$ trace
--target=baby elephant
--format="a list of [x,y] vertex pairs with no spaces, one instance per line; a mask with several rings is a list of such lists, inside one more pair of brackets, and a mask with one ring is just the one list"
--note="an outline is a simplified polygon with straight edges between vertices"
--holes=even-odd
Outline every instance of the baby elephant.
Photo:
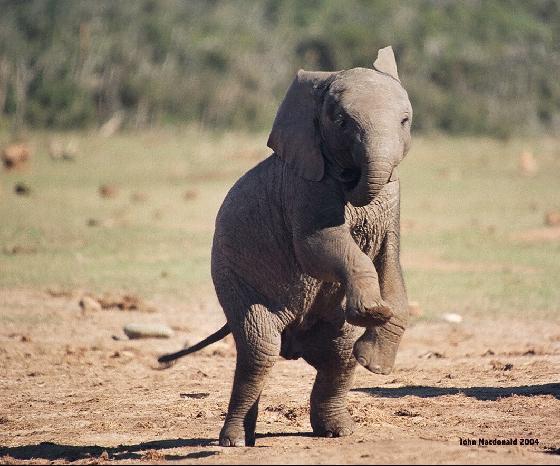
[[[238,349],[235,375],[228,412],[219,439],[221,446],[254,445],[258,405],[265,378],[279,356],[289,359],[303,358],[318,371],[311,395],[311,424],[315,435],[333,437],[349,435],[353,430],[353,422],[346,408],[346,396],[352,385],[356,361],[373,373],[388,374],[393,366],[398,346],[408,320],[407,299],[399,259],[399,184],[396,168],[409,149],[412,108],[405,90],[400,83],[392,48],[379,50],[373,69],[357,68],[335,72],[298,72],[277,113],[268,142],[274,153],[243,176],[229,192],[218,213],[212,251],[212,276],[219,301],[227,318],[227,325],[195,346],[160,358],[160,362],[167,362],[200,349],[232,332]],[[359,337],[359,327],[366,328]]]

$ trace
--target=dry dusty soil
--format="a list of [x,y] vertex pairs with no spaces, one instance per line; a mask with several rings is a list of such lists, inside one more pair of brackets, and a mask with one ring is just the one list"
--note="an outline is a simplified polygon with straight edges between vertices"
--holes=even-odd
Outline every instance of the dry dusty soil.
[[[215,301],[179,303],[156,298],[157,313],[115,310],[80,311],[77,291],[54,297],[45,291],[0,289],[0,462],[17,464],[21,462],[89,464],[155,462],[209,463],[525,463],[560,464],[560,323],[543,321],[465,319],[461,324],[415,321],[407,332],[393,373],[389,376],[377,376],[360,368],[348,403],[358,428],[353,436],[340,439],[313,438],[310,433],[308,399],[315,371],[302,361],[278,361],[261,400],[256,448],[227,449],[217,446],[217,436],[226,411],[236,351],[230,338],[181,361],[168,370],[156,370],[155,357],[204,336],[222,324],[223,316]],[[175,336],[168,340],[125,340],[121,328],[128,322],[166,322],[175,329]],[[515,439],[518,445],[461,446],[459,439]],[[520,445],[527,438],[532,445]]]

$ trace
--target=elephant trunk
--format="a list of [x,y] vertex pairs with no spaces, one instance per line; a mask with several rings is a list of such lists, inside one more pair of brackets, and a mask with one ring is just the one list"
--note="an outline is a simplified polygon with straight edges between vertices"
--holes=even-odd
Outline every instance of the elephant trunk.
[[393,161],[391,144],[381,138],[376,138],[377,140],[373,143],[361,142],[356,145],[353,151],[353,156],[355,163],[360,167],[360,176],[355,186],[346,191],[346,199],[353,205],[357,207],[362,207],[369,204],[381,190],[385,184],[389,181],[394,166]]

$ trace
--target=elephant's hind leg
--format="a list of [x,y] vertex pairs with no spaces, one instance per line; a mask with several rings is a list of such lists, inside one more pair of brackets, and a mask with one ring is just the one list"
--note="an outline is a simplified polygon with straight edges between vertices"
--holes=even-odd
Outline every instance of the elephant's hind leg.
[[353,345],[356,335],[356,328],[346,323],[338,330],[333,324],[326,322],[319,322],[309,333],[309,337],[305,339],[304,359],[310,364],[317,369],[317,373],[311,396],[311,423],[314,433],[319,436],[334,437],[346,436],[352,434],[354,430],[354,423],[348,411],[346,404],[348,391],[352,387],[356,362],[352,353]]
[[237,322],[228,315],[228,321],[232,327],[237,349],[237,358],[234,382],[227,415],[220,436],[220,446],[253,446],[255,442],[255,429],[258,411],[258,403],[265,379],[280,354],[280,333],[276,326],[273,314],[264,307],[259,305],[253,305],[240,318],[241,322]]

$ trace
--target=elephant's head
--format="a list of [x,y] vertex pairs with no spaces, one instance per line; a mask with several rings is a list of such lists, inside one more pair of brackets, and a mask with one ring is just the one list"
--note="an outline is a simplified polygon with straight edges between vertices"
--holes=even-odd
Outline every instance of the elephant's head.
[[269,147],[301,176],[311,181],[320,181],[326,172],[341,183],[346,200],[355,206],[364,206],[370,203],[392,177],[394,169],[409,150],[412,109],[406,92],[399,81],[395,60],[391,47],[380,50],[373,69],[357,68],[336,72],[315,72],[299,71],[278,111],[268,142]]

